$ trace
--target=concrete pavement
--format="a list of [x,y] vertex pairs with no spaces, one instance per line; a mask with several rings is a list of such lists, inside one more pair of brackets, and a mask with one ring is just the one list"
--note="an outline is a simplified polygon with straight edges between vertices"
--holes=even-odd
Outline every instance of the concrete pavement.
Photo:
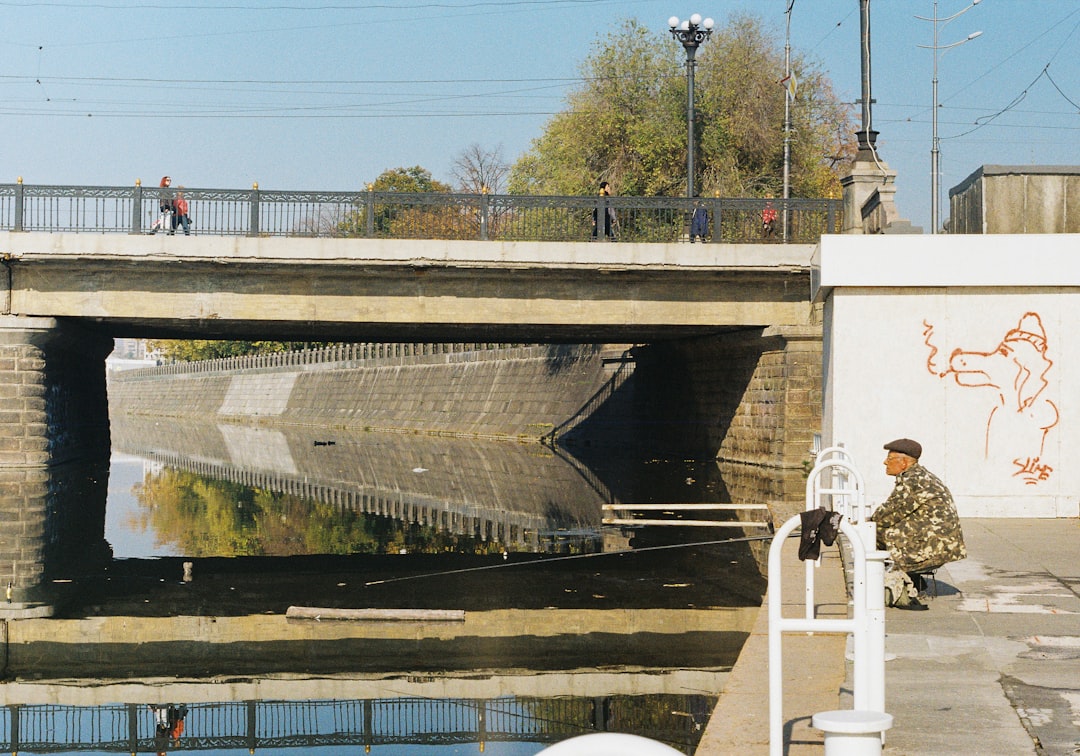
[[[964,519],[963,524],[969,557],[938,570],[938,594],[926,612],[886,610],[886,711],[894,716],[894,727],[885,734],[885,756],[1008,755],[1070,756],[1080,753],[1080,523],[1074,519]],[[837,635],[785,639],[785,673],[802,677],[785,682],[785,755],[823,754],[823,736],[809,726],[808,716],[820,711],[851,707],[851,666]],[[696,754],[768,754],[767,612],[763,609],[702,739]],[[845,596],[835,547],[825,553],[815,593],[824,617]],[[802,586],[794,544],[785,545],[784,590],[785,615],[795,612]]]

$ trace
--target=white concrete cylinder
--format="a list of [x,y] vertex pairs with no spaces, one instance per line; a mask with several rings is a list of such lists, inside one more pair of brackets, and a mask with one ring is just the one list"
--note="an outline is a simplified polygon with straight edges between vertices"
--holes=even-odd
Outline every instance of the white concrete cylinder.
[[634,735],[618,733],[595,733],[571,738],[548,747],[541,751],[541,756],[678,756],[680,752],[666,745],[650,739]]
[[882,756],[882,733],[891,727],[893,722],[892,715],[880,712],[859,710],[834,710],[815,714],[812,718],[812,725],[825,733],[824,742],[824,756]]

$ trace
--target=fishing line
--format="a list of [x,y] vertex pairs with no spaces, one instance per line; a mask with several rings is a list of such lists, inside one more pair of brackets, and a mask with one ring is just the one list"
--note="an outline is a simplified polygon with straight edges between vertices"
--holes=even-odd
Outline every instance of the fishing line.
[[652,551],[701,546],[741,543],[753,541],[773,539],[773,534],[750,536],[740,538],[664,545],[614,551],[572,555],[519,562],[499,564],[398,577],[366,582],[365,587],[405,581],[504,568],[545,564],[561,561],[642,553]]

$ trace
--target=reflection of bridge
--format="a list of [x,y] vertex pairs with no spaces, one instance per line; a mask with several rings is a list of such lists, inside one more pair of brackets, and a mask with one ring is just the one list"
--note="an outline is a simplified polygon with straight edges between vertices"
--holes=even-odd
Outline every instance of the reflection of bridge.
[[167,750],[256,749],[301,749],[331,746],[445,745],[496,742],[551,743],[587,732],[615,729],[622,732],[633,732],[666,742],[691,754],[714,702],[702,695],[673,695],[659,708],[636,704],[635,697],[450,699],[392,698],[355,700],[251,701],[186,704],[183,733],[176,740],[155,737],[154,713],[145,703],[86,706],[44,705],[10,705],[0,710],[0,741],[11,754],[23,751],[38,753],[81,751],[136,753],[146,751]]
[[369,513],[433,527],[439,530],[536,550],[559,530],[599,527],[604,498],[576,469],[545,447],[471,439],[321,429],[317,433],[334,441],[313,445],[313,429],[293,426],[273,428],[176,421],[161,423],[157,419],[116,413],[113,420],[113,440],[116,450],[200,475],[298,496],[343,510]]

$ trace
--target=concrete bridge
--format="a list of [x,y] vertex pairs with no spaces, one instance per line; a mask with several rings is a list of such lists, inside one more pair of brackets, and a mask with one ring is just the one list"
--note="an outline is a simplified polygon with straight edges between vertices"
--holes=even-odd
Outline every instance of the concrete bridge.
[[4,284],[0,290],[0,313],[12,316],[75,319],[107,336],[186,338],[279,338],[288,340],[361,341],[639,342],[705,334],[732,327],[805,324],[809,318],[811,245],[739,244],[617,244],[432,240],[263,238],[208,236],[190,238],[170,236],[0,232]]
[[104,362],[114,337],[203,338],[261,338],[322,341],[478,341],[497,342],[644,343],[772,327],[804,327],[812,323],[810,268],[812,245],[626,244],[275,238],[0,232],[3,277],[0,291],[0,389],[9,400],[0,429],[0,466],[54,465],[108,443]]
[[[267,339],[358,342],[449,341],[561,343],[633,343],[654,345],[638,357],[660,395],[694,397],[704,443],[726,461],[759,470],[774,488],[778,470],[799,470],[820,417],[821,334],[811,301],[811,244],[753,244],[619,243],[211,236],[0,231],[0,454],[1,513],[13,524],[0,554],[40,574],[40,553],[64,531],[92,533],[91,544],[102,545],[98,507],[61,507],[99,474],[83,475],[81,465],[107,459],[110,441],[105,361],[116,337]],[[783,499],[783,492],[771,489],[752,498]],[[43,515],[63,509],[63,518],[44,523]],[[686,427],[667,428],[668,435],[684,439]],[[37,584],[33,575],[20,575],[15,594],[22,583]]]

